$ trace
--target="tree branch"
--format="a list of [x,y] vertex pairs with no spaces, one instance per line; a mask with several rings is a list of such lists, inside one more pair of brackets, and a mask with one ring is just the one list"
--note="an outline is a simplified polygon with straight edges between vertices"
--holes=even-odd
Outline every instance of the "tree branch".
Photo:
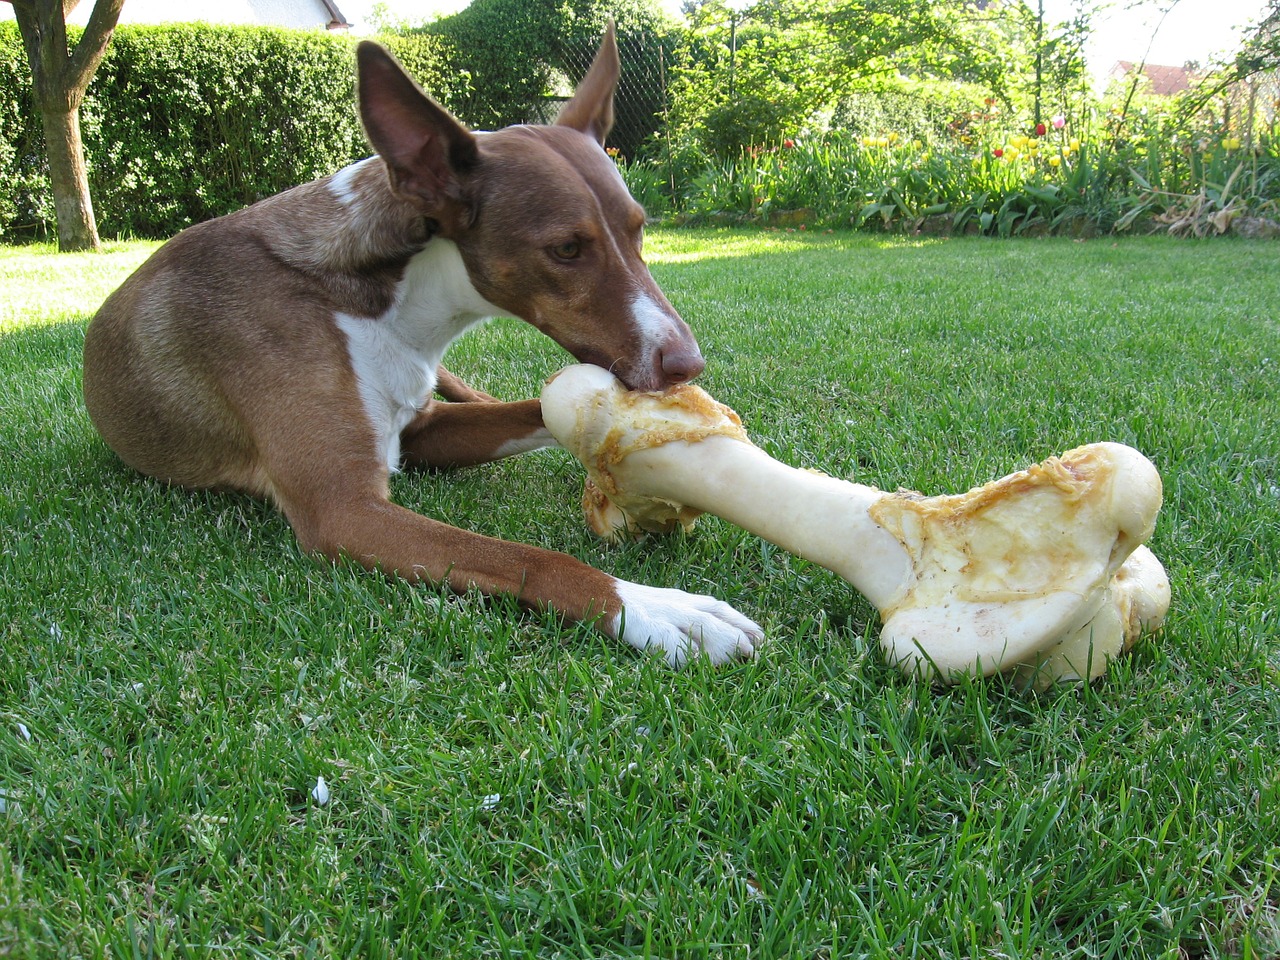
[[62,65],[67,56],[65,21],[61,15],[54,16],[55,8],[60,15],[61,7],[33,0],[12,0],[18,25],[32,76],[36,102],[42,107],[56,97],[61,85]]
[[[86,28],[73,53],[67,66],[66,79],[67,86],[82,95],[105,54],[125,0],[96,0]],[[64,9],[68,10],[76,4],[79,0],[64,0]]]

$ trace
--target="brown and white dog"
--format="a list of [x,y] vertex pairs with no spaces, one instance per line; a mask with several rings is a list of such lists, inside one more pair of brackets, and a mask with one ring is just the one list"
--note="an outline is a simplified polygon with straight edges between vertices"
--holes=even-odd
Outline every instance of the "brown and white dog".
[[439,366],[450,342],[485,317],[518,316],[551,337],[580,361],[607,367],[632,389],[652,390],[689,380],[705,366],[696,341],[654,282],[640,255],[645,217],[601,146],[612,123],[619,59],[611,26],[588,74],[553,126],[518,126],[487,134],[470,133],[424,93],[382,48],[368,41],[358,47],[359,110],[376,156],[222,218],[190,227],[164,245],[106,300],[86,332],[84,398],[94,425],[123,461],[145,474],[185,487],[239,490],[275,501],[305,549],[406,578],[514,596],[523,604],[586,621],[640,649],[657,647],[673,665],[700,653],[715,662],[753,654],[761,629],[730,606],[709,597],[622,581],[563,554],[462,531],[390,503],[388,477],[400,468],[472,465],[553,444],[536,400],[501,404],[470,388]]

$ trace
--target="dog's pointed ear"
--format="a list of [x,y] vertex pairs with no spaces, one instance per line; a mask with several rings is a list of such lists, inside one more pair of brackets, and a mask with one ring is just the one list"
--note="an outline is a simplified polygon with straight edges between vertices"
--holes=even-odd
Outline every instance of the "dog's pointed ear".
[[614,96],[620,75],[620,59],[616,39],[614,21],[610,19],[600,47],[587,73],[579,84],[572,99],[563,107],[556,121],[557,125],[565,125],[591,136],[603,145],[614,121]]
[[370,143],[387,164],[395,189],[401,193],[420,197],[433,205],[449,200],[463,200],[462,182],[479,160],[475,137],[443,108],[428,96],[383,47],[373,41],[362,41],[357,48],[358,101],[360,116]]

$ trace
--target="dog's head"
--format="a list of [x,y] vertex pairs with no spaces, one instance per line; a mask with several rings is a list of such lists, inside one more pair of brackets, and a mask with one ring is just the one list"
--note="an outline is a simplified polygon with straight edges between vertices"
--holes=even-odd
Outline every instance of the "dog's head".
[[490,302],[537,327],[567,349],[576,359],[609,369],[632,389],[651,390],[690,380],[701,372],[705,364],[691,331],[658,288],[642,258],[645,211],[635,202],[602,145],[613,123],[613,97],[621,68],[612,23],[590,69],[553,126],[517,126],[486,134],[472,134],[426,95],[383,48],[366,40],[358,47],[360,112],[370,140],[387,165],[394,190],[432,220],[439,235],[456,242],[475,289]]

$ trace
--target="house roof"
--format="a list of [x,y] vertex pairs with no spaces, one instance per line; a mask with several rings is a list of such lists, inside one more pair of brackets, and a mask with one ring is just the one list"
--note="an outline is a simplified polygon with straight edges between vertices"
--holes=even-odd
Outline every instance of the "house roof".
[[[184,0],[179,4],[169,0],[128,0],[121,11],[119,23],[124,24],[148,24],[202,21],[210,23],[275,25],[297,29],[326,28],[330,30],[345,30],[353,26],[341,12],[335,0]],[[68,23],[84,26],[94,7],[94,3],[78,3],[67,16]],[[10,3],[0,0],[0,21],[15,19]]]
[[331,18],[327,28],[330,30],[343,30],[351,28],[353,26],[343,15],[333,0],[322,0],[323,5],[327,10]]
[[[1141,71],[1150,84],[1150,92],[1162,96],[1171,96],[1188,89],[1199,76],[1196,72],[1184,66],[1149,64],[1142,64]],[[1112,68],[1109,75],[1114,79],[1122,79],[1131,75],[1138,65],[1131,61],[1120,60]]]

